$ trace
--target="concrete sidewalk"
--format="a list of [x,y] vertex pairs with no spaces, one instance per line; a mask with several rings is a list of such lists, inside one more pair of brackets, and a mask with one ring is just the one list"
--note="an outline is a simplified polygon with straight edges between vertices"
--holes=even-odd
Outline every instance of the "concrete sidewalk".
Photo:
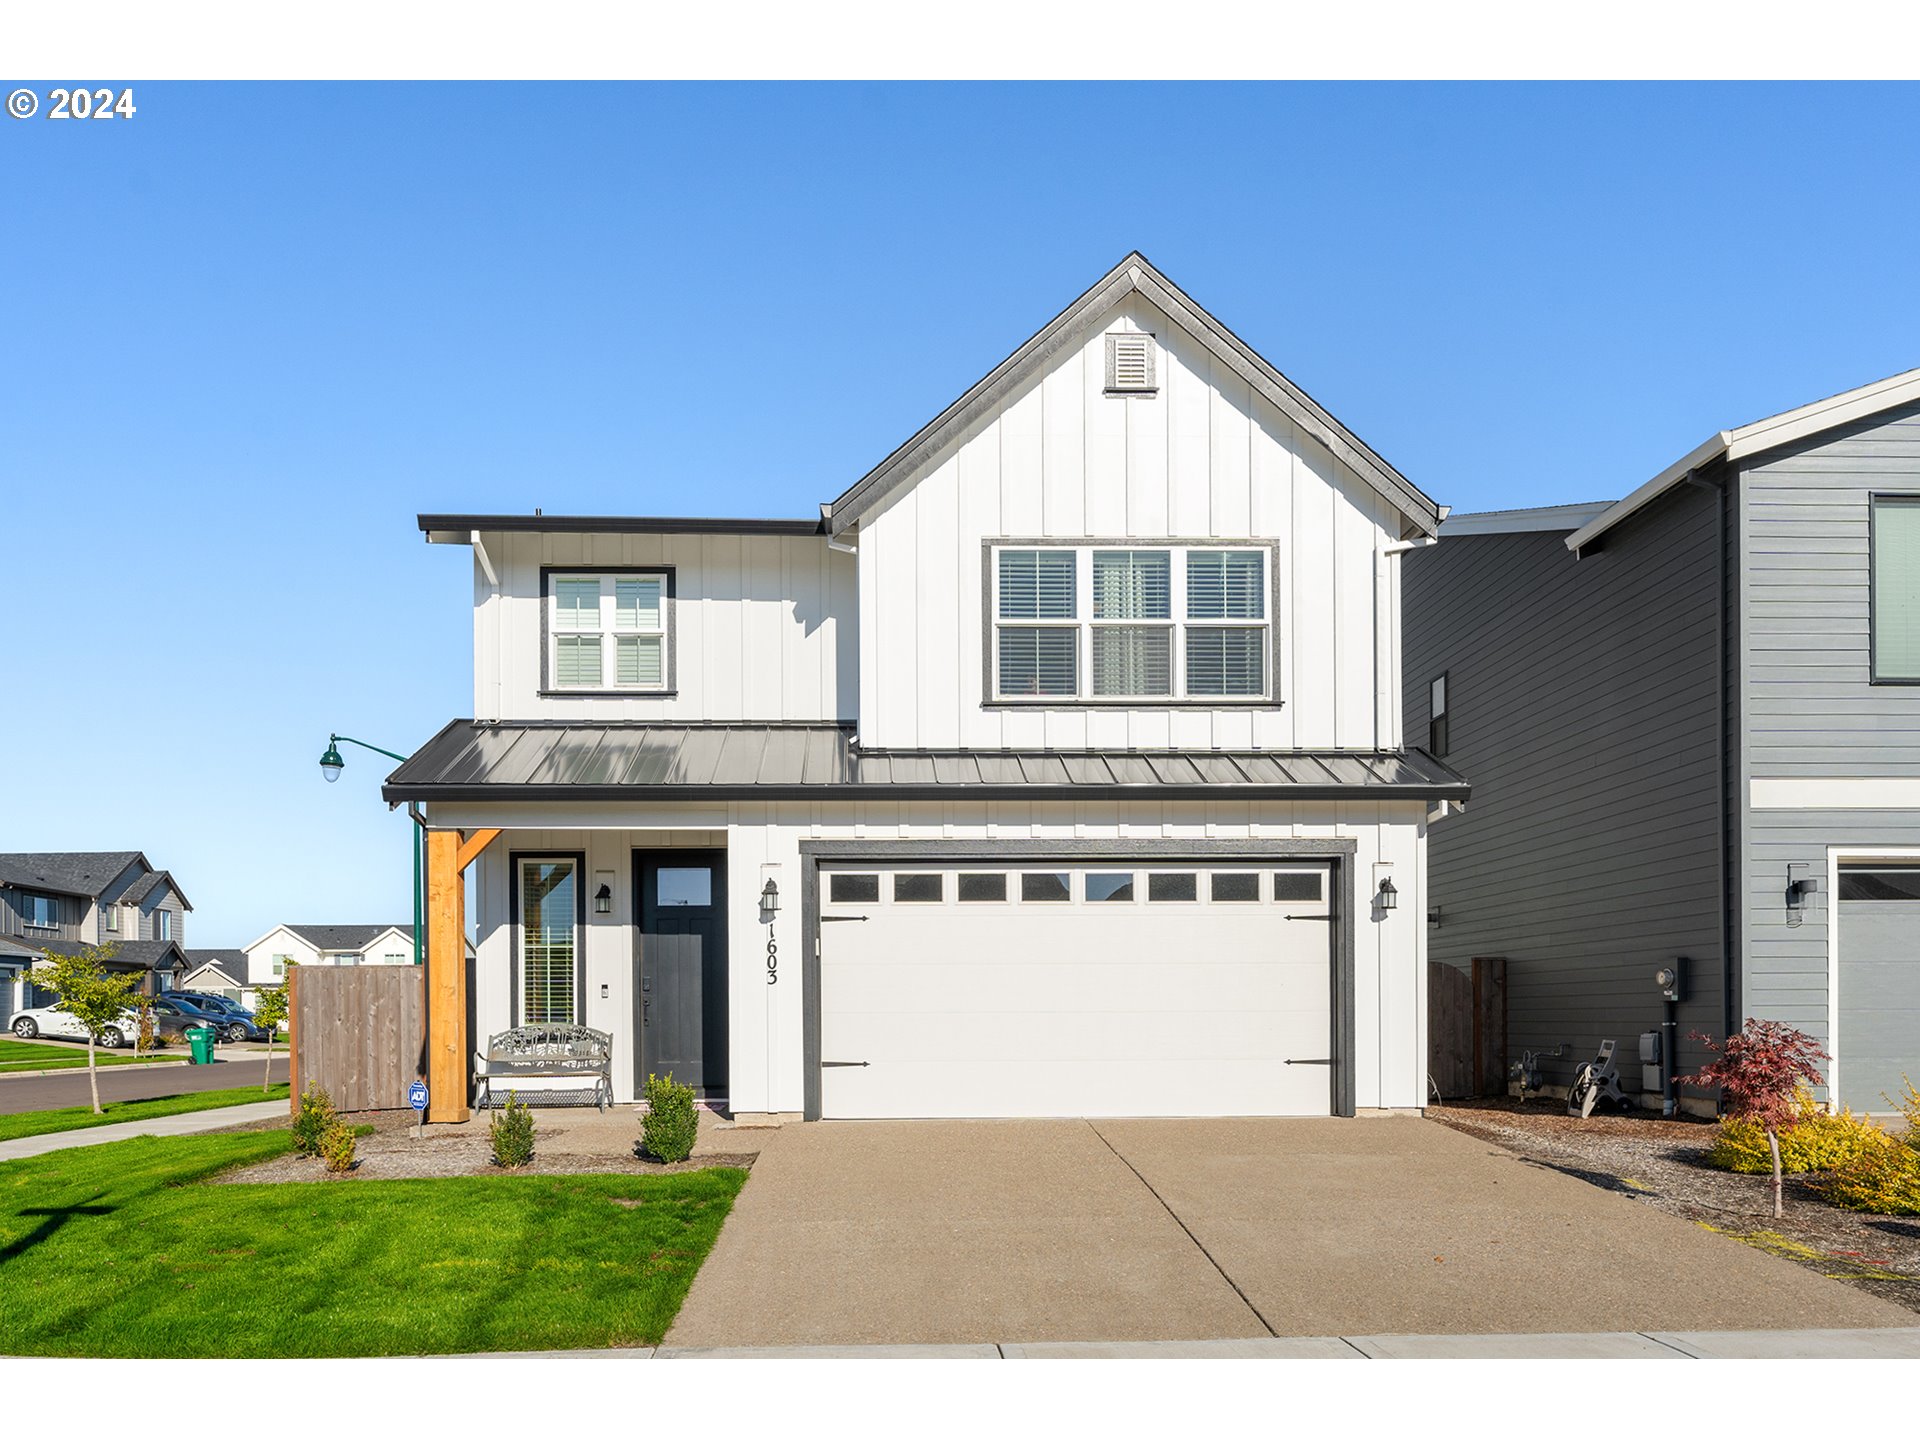
[[1193,1341],[829,1345],[782,1347],[671,1347],[549,1352],[521,1352],[435,1357],[446,1359],[549,1358],[644,1359],[1388,1359],[1409,1358],[1505,1360],[1520,1359],[1920,1359],[1920,1327],[1842,1330],[1631,1332],[1572,1334],[1438,1335],[1251,1338]]
[[206,1132],[268,1119],[288,1117],[288,1102],[282,1099],[49,1133],[0,1142],[0,1162],[31,1157],[70,1148],[101,1144],[141,1136],[170,1136]]

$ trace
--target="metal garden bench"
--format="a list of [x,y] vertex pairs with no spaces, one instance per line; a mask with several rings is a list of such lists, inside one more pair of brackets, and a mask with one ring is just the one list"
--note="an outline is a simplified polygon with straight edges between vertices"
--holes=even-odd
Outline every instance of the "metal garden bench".
[[528,1093],[528,1099],[542,1105],[591,1104],[603,1110],[613,1105],[611,1080],[612,1036],[581,1025],[526,1025],[490,1036],[485,1052],[475,1052],[475,1072],[480,1088],[476,1109],[485,1109],[505,1102],[494,1095],[494,1083],[526,1079],[572,1079],[581,1083],[569,1089],[542,1089]]

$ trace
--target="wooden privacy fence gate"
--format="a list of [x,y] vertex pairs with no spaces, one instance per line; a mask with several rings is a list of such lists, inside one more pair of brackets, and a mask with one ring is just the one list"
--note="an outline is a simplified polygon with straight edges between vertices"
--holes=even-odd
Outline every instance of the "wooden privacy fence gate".
[[1506,1093],[1505,1006],[1505,959],[1497,957],[1474,957],[1470,972],[1439,961],[1428,961],[1428,1065],[1431,1090],[1445,1100]]
[[420,966],[293,966],[290,975],[291,1078],[293,1104],[308,1085],[323,1087],[339,1111],[405,1109],[409,1084],[426,1074],[425,975]]

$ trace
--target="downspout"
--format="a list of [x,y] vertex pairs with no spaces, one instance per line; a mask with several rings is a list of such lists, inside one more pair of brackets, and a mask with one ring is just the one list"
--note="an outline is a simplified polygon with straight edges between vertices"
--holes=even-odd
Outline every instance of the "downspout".
[[485,546],[481,532],[474,530],[469,535],[470,545],[490,587],[490,599],[493,609],[492,624],[493,654],[490,658],[493,675],[493,700],[488,718],[495,720],[501,719],[502,672],[501,655],[504,617],[499,613],[500,583],[497,573]]
[[[1383,672],[1381,650],[1384,638],[1377,617],[1374,632],[1376,698],[1375,703],[1375,750],[1384,750],[1389,723],[1387,717],[1388,704],[1403,678],[1399,673],[1404,653],[1404,643],[1396,643],[1394,654],[1389,657],[1391,668]],[[1400,627],[1404,627],[1404,616],[1393,602],[1393,586],[1383,562],[1412,550],[1425,548],[1437,543],[1438,535],[1393,542],[1377,549],[1374,580],[1376,617],[1392,613],[1396,623],[1390,634],[1396,642],[1401,641]],[[1406,736],[1402,735],[1397,748],[1404,748]]]

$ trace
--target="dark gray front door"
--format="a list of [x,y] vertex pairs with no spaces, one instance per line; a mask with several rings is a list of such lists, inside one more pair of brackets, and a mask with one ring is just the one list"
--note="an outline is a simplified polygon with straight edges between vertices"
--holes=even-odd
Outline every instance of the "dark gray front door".
[[727,1072],[727,972],[725,902],[725,856],[723,851],[637,852],[635,858],[636,911],[640,918],[636,939],[635,1092],[649,1073],[671,1076],[707,1096],[725,1093]]

